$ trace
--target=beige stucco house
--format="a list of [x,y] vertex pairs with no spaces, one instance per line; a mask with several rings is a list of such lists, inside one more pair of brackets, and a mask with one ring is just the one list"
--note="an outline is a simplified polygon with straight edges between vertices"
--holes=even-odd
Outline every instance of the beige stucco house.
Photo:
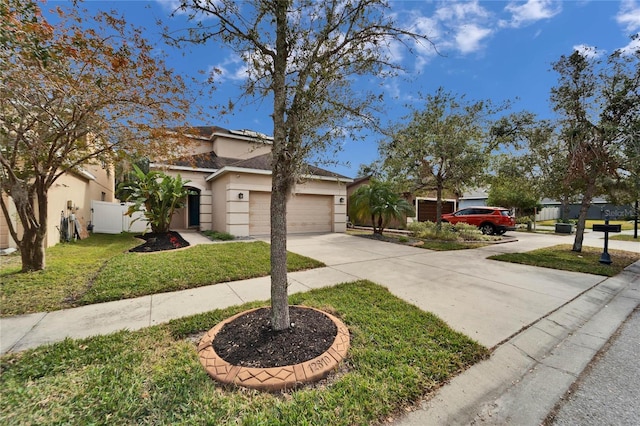
[[[180,174],[182,178],[190,180],[188,186],[197,193],[189,197],[186,207],[176,212],[171,224],[172,229],[189,229],[212,230],[229,233],[236,236],[267,235],[270,231],[271,154],[272,138],[252,131],[235,131],[212,126],[195,128],[189,137],[194,143],[190,144],[191,154],[174,161],[157,161],[150,164],[151,169],[159,169],[170,175]],[[307,166],[308,173],[302,176],[288,202],[287,225],[289,233],[342,232],[346,231],[346,186],[351,179],[317,167]]]
[[[115,186],[113,173],[108,165],[87,165],[64,174],[58,178],[48,192],[48,207],[47,236],[45,240],[45,247],[52,246],[60,242],[60,230],[61,216],[68,217],[73,213],[80,224],[79,233],[82,238],[87,237],[87,226],[91,220],[91,200],[106,201],[113,201]],[[17,247],[15,242],[11,236],[5,216],[0,213],[0,249],[13,248]],[[9,201],[10,219],[20,235],[21,231],[20,221],[15,213],[15,206]],[[8,195],[3,192],[1,196],[8,200]]]

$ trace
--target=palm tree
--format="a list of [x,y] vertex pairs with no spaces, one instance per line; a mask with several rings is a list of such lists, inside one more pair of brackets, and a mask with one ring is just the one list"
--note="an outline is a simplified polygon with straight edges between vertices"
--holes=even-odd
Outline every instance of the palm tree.
[[372,225],[374,234],[382,234],[384,229],[392,219],[402,220],[407,215],[414,215],[414,208],[404,199],[396,193],[388,182],[382,182],[375,180],[371,180],[370,184],[364,185],[356,190],[352,195],[350,199],[350,208],[349,215],[357,220],[365,222],[370,218]]

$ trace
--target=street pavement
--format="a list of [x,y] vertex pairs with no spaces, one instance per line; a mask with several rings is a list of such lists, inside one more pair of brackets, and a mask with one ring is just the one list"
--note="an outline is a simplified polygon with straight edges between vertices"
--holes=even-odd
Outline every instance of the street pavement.
[[[613,278],[486,260],[491,254],[526,251],[547,246],[572,243],[573,236],[520,233],[512,233],[516,240],[472,250],[437,252],[342,234],[300,235],[288,237],[288,250],[325,262],[326,267],[289,274],[290,294],[359,279],[368,279],[386,287],[395,295],[442,318],[453,328],[466,334],[492,350],[492,356],[456,377],[413,412],[396,420],[396,425],[455,424],[540,424],[620,325],[640,303],[640,261]],[[0,353],[13,352],[59,341],[67,337],[79,338],[126,329],[134,330],[189,315],[252,301],[270,299],[270,278],[253,279],[76,308],[0,319]],[[640,252],[640,243],[611,241],[608,247]],[[182,232],[183,236],[193,244],[211,243],[196,232]],[[602,247],[601,234],[586,233],[585,245]]]
[[638,425],[640,421],[640,365],[639,358],[640,352],[640,310],[636,310],[614,335],[563,398],[548,419],[548,424],[563,426],[581,425],[586,426],[615,425]]

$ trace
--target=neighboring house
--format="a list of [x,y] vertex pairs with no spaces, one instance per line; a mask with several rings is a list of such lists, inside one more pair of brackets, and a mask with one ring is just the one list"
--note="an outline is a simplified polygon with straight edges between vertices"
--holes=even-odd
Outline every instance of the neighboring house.
[[[171,229],[187,229],[212,230],[229,233],[236,236],[265,235],[270,234],[271,158],[272,137],[246,130],[236,131],[213,126],[195,128],[190,138],[193,142],[190,147],[192,154],[175,161],[155,161],[150,164],[150,168],[159,169],[172,176],[180,174],[182,178],[191,181],[186,185],[196,193],[188,198],[186,207],[176,211],[171,224]],[[289,233],[342,232],[346,231],[346,187],[353,179],[309,165],[307,171],[296,185],[287,205],[287,228]]]
[[[592,220],[603,220],[607,214],[611,219],[618,218],[625,218],[633,216],[633,207],[629,205],[625,206],[620,206],[609,203],[604,198],[596,197],[592,201],[587,214],[587,219]],[[488,189],[475,189],[464,193],[459,202],[459,208],[464,208],[472,206],[486,206],[488,197]],[[559,219],[561,216],[561,202],[553,199],[545,198],[540,201],[542,207],[536,216],[536,220],[542,220]],[[569,204],[568,219],[577,219],[581,205],[577,202]]]
[[[411,218],[406,218],[402,221],[393,220],[388,226],[390,228],[397,228],[402,229],[406,228],[407,220],[428,221],[436,222],[436,207],[437,201],[435,191],[428,193],[422,193],[418,196],[414,194],[406,193],[402,195],[409,203],[413,205],[416,216]],[[370,184],[371,176],[368,176],[355,179],[352,183],[348,184],[347,188],[348,200],[351,196],[359,187]],[[456,199],[450,197],[450,194],[445,194],[445,197],[442,201],[442,214],[450,213],[456,210]],[[370,223],[358,224],[356,225],[365,225],[369,227]]]
[[[44,243],[47,248],[60,242],[61,238],[60,234],[61,216],[68,219],[73,212],[80,225],[79,233],[82,238],[88,236],[87,227],[91,220],[91,204],[92,200],[105,201],[113,201],[115,187],[113,173],[108,166],[92,165],[86,165],[82,168],[78,168],[72,172],[65,173],[53,184],[48,193],[48,212],[47,235]],[[0,249],[13,248],[18,247],[10,234],[4,214],[0,214]],[[11,219],[19,234],[22,232],[19,219],[15,213],[15,207],[11,201],[9,205]],[[7,194],[3,193],[2,196],[8,198]]]

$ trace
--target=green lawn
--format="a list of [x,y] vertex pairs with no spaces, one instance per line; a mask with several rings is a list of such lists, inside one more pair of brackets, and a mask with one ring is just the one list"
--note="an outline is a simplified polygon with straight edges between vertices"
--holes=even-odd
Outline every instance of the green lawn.
[[609,234],[609,238],[612,240],[625,241],[637,242],[640,243],[640,238],[636,238],[635,239],[633,235],[623,234]]
[[347,425],[376,423],[392,417],[417,403],[457,374],[488,355],[488,350],[458,332],[453,331],[438,318],[390,294],[386,289],[367,281],[360,281],[292,296],[289,302],[322,308],[339,316],[351,330],[352,346],[345,361],[336,374],[314,386],[284,393],[266,393],[220,385],[210,379],[198,361],[195,338],[223,319],[259,304],[255,303],[210,312],[133,332],[126,331],[82,340],[70,340],[0,358],[0,424],[148,424]]
[[[620,224],[622,230],[633,230],[633,226],[634,226],[633,222],[629,221],[615,220],[610,220],[608,224]],[[604,220],[586,220],[585,227],[587,230],[591,230],[594,224],[604,224]],[[548,226],[554,226],[557,222],[554,220],[548,220],[544,221],[535,222],[539,225]]]
[[[241,242],[196,246],[183,250],[141,254],[128,252],[128,249],[143,243],[131,234],[110,235],[104,234],[94,234],[90,238],[72,243],[59,244],[46,250],[47,267],[44,271],[26,274],[19,273],[20,263],[13,260],[0,266],[1,294],[1,315],[6,316],[36,312],[57,310],[76,306],[191,288],[212,284],[269,275],[270,271],[270,246],[263,242]],[[288,267],[290,272],[324,266],[321,262],[289,252]]]
[[618,250],[608,250],[613,263],[609,265],[598,263],[603,250],[602,248],[588,247],[583,247],[580,253],[571,251],[572,245],[557,245],[522,253],[510,253],[490,256],[489,259],[504,261],[542,267],[608,276],[613,276],[619,273],[629,265],[640,259],[640,253],[635,253]]

